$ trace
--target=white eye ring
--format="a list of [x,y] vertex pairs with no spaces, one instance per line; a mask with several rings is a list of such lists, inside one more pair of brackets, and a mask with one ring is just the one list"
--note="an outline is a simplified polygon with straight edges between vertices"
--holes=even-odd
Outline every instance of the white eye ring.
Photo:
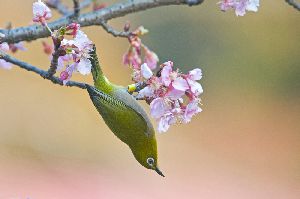
[[150,158],[147,158],[147,161],[148,165],[153,166],[155,161],[154,160],[151,156]]

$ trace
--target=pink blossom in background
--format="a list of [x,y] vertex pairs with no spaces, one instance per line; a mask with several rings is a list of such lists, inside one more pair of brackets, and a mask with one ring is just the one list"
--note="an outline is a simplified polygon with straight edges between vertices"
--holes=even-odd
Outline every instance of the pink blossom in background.
[[[0,68],[4,69],[8,69],[7,70],[12,68],[12,64],[8,62],[4,61],[6,60],[0,59]],[[0,43],[0,51],[6,52],[9,51],[9,46],[5,41],[4,43]]]
[[47,5],[40,0],[36,1],[38,2],[33,3],[32,9],[33,11],[33,19],[31,19],[35,22],[38,22],[42,24],[43,25],[45,25],[47,19],[48,21],[52,16],[51,10],[47,7]]
[[220,8],[222,11],[226,11],[230,9],[234,9],[237,16],[243,16],[247,13],[245,12],[248,11],[257,12],[258,10],[259,4],[259,0],[223,0],[219,2],[220,6]]
[[43,49],[44,53],[48,55],[51,55],[52,54],[54,49],[53,44],[48,44],[47,42],[43,41],[42,40]]
[[19,50],[22,51],[26,51],[27,50],[24,46],[24,42],[17,42],[19,43],[9,44],[9,49],[10,47],[11,52],[15,53],[16,52]]
[[9,46],[5,41],[4,43],[0,43],[0,50],[3,51],[9,51]]
[[2,59],[0,59],[0,68],[8,70],[12,68],[12,64]]

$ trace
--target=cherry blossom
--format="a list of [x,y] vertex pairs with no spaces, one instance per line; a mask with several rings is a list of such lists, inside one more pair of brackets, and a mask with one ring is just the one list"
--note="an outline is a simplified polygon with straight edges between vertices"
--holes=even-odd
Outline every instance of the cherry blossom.
[[201,84],[197,82],[202,78],[202,70],[197,68],[190,71],[186,74],[181,73],[178,69],[176,71],[173,66],[173,62],[169,61],[162,64],[160,70],[155,75],[147,63],[142,64],[139,69],[134,69],[135,78],[134,82],[143,82],[147,85],[137,93],[136,97],[140,99],[145,99],[150,105],[150,112],[152,117],[158,121],[158,132],[166,132],[170,126],[176,123],[186,123],[190,122],[193,116],[201,112],[199,95],[203,93],[203,90]]
[[8,70],[12,68],[12,64],[2,59],[0,59],[0,68]]
[[[149,32],[149,31],[142,26],[141,26],[131,33],[131,34],[128,38],[130,45],[129,49],[128,50],[123,56],[123,64],[126,65],[130,66],[135,69],[141,69],[139,68],[141,65],[143,59],[146,64],[147,62],[148,67],[153,70],[157,67],[157,64],[159,60],[158,56],[145,45],[141,42],[140,36],[144,35]],[[125,25],[125,29],[128,30],[130,25],[128,23]],[[144,60],[143,58],[142,60],[142,54],[144,51]]]
[[146,47],[144,47],[145,51],[145,53],[144,62],[148,64],[147,65],[152,69],[155,69],[157,66],[157,64],[159,60],[158,56],[152,51],[150,50]]
[[234,9],[237,16],[244,16],[246,13],[246,11],[251,11],[256,12],[258,11],[259,1],[260,0],[223,0],[219,2],[220,6],[220,8],[222,11],[226,11],[230,9]]
[[19,42],[14,44],[9,44],[9,46],[10,50],[14,53],[18,51],[18,50],[22,51],[26,51],[27,50],[24,46],[24,43],[23,42]]
[[[0,59],[0,68],[5,69],[10,69],[12,68],[12,64],[9,64],[11,63],[4,61],[6,60]],[[9,46],[5,41],[4,43],[0,43],[0,51],[6,52],[9,51]]]
[[66,32],[67,30],[66,34],[68,35],[72,35],[74,37],[76,36],[80,28],[80,24],[74,23],[69,24],[66,28]]
[[[23,44],[23,42],[21,42],[13,44],[8,44],[5,42],[0,44],[0,51],[7,52],[11,51],[13,53],[17,52],[18,50],[25,51],[26,49]],[[2,59],[0,59],[0,68],[6,69],[10,69],[12,68],[12,64]]]
[[47,7],[47,5],[40,0],[36,1],[38,2],[34,2],[32,7],[33,11],[33,19],[31,19],[35,22],[38,22],[44,25],[46,24],[46,20],[49,20],[52,16],[51,10]]
[[9,46],[5,41],[4,43],[0,43],[0,50],[3,51],[8,51],[9,50]]
[[[91,68],[90,53],[93,49],[93,45],[91,40],[89,39],[85,33],[80,30],[77,30],[73,40],[63,39],[61,42],[61,48],[65,50],[66,55],[58,57],[58,70],[63,69],[63,68],[66,62],[67,66],[65,71],[61,72],[60,78],[64,83],[65,84],[69,81],[72,76],[72,73],[77,71],[81,74],[83,75],[87,75],[91,73]],[[73,27],[79,27],[74,24]]]

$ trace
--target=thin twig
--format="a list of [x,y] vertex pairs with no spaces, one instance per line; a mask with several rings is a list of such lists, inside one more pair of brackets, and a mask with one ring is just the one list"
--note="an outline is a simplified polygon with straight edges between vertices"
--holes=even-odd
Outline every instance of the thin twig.
[[56,72],[58,63],[59,55],[60,57],[60,52],[59,48],[55,48],[54,52],[52,53],[52,57],[51,64],[48,70],[48,77],[52,77]]
[[[79,23],[82,27],[95,25],[99,25],[101,21],[108,21],[108,20],[124,16],[128,14],[137,12],[157,7],[172,5],[189,5],[189,6],[201,4],[205,0],[128,0],[127,2],[121,3],[117,3],[109,7],[104,8],[95,12],[90,12],[85,14],[81,14],[78,18],[74,20],[67,16],[61,18],[53,22],[48,24],[52,30],[56,30],[61,27],[65,26],[71,22],[75,22]],[[2,42],[15,43],[22,41],[30,41],[35,40],[39,38],[44,38],[50,36],[49,31],[39,25],[31,25],[33,26],[22,27],[10,30],[1,30],[0,33],[7,35]]]
[[78,17],[80,13],[80,7],[79,0],[73,0],[74,8],[74,15],[73,16],[77,18],[78,18]]
[[81,2],[79,7],[81,8],[79,9],[83,9],[89,6],[90,6],[93,1],[94,0],[85,0]]
[[298,2],[295,1],[297,0],[285,0],[288,4],[292,6],[299,11],[300,11],[300,3]]
[[[35,73],[38,74],[45,79],[50,80],[52,83],[60,85],[64,85],[62,81],[57,77],[53,76],[49,76],[48,72],[41,69],[30,64],[19,60],[9,55],[2,52],[0,52],[0,59],[4,59],[4,60],[20,67],[21,68]],[[73,87],[77,87],[82,89],[86,89],[86,87],[84,83],[82,83],[74,81],[70,81],[68,82],[67,82],[66,86]]]
[[55,9],[62,15],[66,15],[70,14],[70,12],[68,8],[68,7],[63,4],[62,4],[60,0],[57,0],[53,1],[46,1],[45,3],[51,8]]
[[107,32],[111,34],[115,37],[123,37],[128,38],[130,36],[131,32],[118,31],[114,29],[114,28],[109,25],[108,24],[107,22],[103,21],[102,20],[99,24],[103,27],[103,29],[107,31]]
[[[74,14],[74,9],[71,10],[60,1],[62,0],[56,0],[54,1],[47,1],[45,2],[49,7],[57,10],[60,14],[64,16],[68,16],[72,15],[73,12]],[[79,4],[78,8],[81,9],[83,9],[87,7],[91,4],[93,0],[85,0],[80,3]]]

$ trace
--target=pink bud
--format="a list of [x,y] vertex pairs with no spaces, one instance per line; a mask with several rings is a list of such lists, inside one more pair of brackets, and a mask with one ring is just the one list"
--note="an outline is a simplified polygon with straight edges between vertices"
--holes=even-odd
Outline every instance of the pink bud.
[[42,24],[43,25],[45,25],[46,20],[50,19],[52,16],[51,10],[47,7],[47,5],[40,0],[38,0],[38,2],[33,3],[33,8],[32,6],[33,12],[33,20],[34,22],[38,22]]
[[66,27],[67,32],[68,31],[72,31],[71,32],[66,34],[71,35],[74,37],[76,36],[78,31],[80,28],[80,24],[74,23],[72,23],[70,24]]
[[60,80],[63,81],[67,80],[69,76],[68,72],[64,71],[62,71],[60,75]]
[[42,44],[44,49],[44,53],[48,55],[51,55],[53,51],[53,46],[49,44],[44,41],[42,41]]

